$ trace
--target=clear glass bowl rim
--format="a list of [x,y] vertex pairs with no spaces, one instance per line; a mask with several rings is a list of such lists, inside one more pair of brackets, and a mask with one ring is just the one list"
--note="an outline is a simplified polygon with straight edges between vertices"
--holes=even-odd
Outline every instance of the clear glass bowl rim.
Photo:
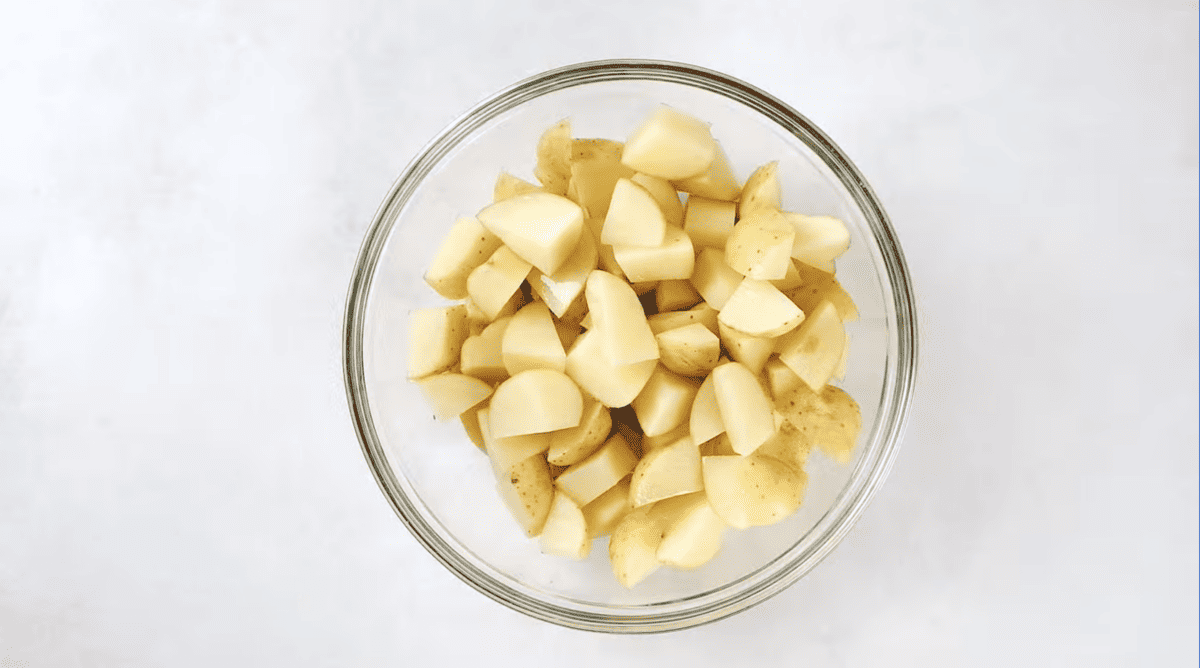
[[[694,65],[662,60],[615,59],[577,63],[537,74],[500,91],[457,119],[424,147],[402,173],[378,209],[363,242],[350,282],[344,319],[342,352],[344,379],[350,412],[365,458],[386,499],[413,535],[440,563],[477,591],[515,610],[544,621],[576,629],[614,633],[653,633],[687,628],[719,620],[769,599],[811,571],[849,532],[887,476],[896,457],[909,412],[916,379],[918,334],[914,293],[908,269],[890,220],[865,178],[835,143],[811,121],[774,96],[734,77]],[[567,607],[524,593],[482,571],[457,551],[425,520],[395,478],[373,424],[366,388],[363,339],[367,305],[377,263],[397,216],[427,174],[453,149],[485,123],[538,96],[577,86],[623,80],[643,80],[688,86],[721,95],[758,112],[800,140],[834,172],[864,215],[886,268],[885,305],[897,357],[886,368],[880,411],[869,457],[861,460],[849,486],[811,532],[823,531],[822,539],[800,551],[797,546],[740,580],[717,590],[720,596],[703,595],[648,607],[643,611],[606,612],[602,606]]]

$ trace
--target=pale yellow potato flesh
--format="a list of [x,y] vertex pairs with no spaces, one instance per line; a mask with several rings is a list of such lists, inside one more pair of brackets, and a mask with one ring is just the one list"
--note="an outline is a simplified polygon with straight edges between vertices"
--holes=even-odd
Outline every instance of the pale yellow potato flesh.
[[648,324],[655,335],[674,329],[697,323],[702,324],[714,334],[718,334],[718,311],[706,303],[702,302],[686,311],[678,311],[662,313],[658,313],[647,318]]
[[698,492],[665,500],[655,512],[670,516],[663,531],[663,536],[656,552],[656,557],[661,564],[682,569],[694,569],[710,561],[721,548],[723,535],[727,525],[712,508],[705,493]]
[[778,339],[776,346],[780,360],[794,372],[814,391],[820,391],[832,376],[840,361],[845,339],[845,331],[836,309],[830,301],[822,301],[799,327]]
[[839,388],[827,385],[818,394],[805,385],[775,399],[776,408],[803,436],[811,446],[819,448],[824,454],[841,463],[849,462],[861,427],[861,413],[857,404],[849,395]]
[[553,275],[575,249],[584,230],[584,214],[580,206],[565,197],[543,192],[530,192],[493,204],[480,211],[477,217],[484,227],[501,239],[512,251],[545,274]]
[[502,337],[501,348],[502,361],[510,376],[532,369],[552,369],[559,372],[565,371],[566,355],[548,307],[542,302],[534,301],[524,307],[511,317]]
[[847,372],[847,366],[850,353],[850,340],[848,335],[843,338],[843,349],[838,363],[833,372],[833,377],[839,381],[844,380]]
[[793,227],[795,232],[791,256],[801,262],[814,266],[829,266],[838,257],[848,249],[850,242],[849,230],[840,219],[830,216],[809,216],[785,211],[784,216]]
[[719,323],[746,335],[762,338],[775,338],[795,328],[804,318],[804,313],[788,297],[769,282],[746,278],[738,286],[722,308],[718,319]]
[[627,283],[609,273],[597,270],[590,274],[585,289],[585,297],[589,306],[593,322],[590,332],[599,337],[601,346],[607,359],[616,365],[625,365],[648,360],[657,360],[659,356],[656,340],[647,323],[645,313],[635,292]]
[[690,436],[689,426],[685,421],[669,432],[655,436],[646,436],[642,438],[641,443],[642,456],[651,451],[661,447],[673,444],[682,438]]
[[583,391],[611,408],[626,406],[638,395],[658,364],[656,359],[622,365],[615,364],[608,359],[601,346],[601,338],[596,332],[589,330],[580,335],[567,355],[566,372],[579,386]]
[[539,454],[530,457],[518,463],[505,472],[497,474],[497,488],[501,498],[528,537],[533,537],[540,534],[550,510],[555,492],[554,482],[550,475],[549,468],[544,458]]
[[606,215],[617,180],[621,178],[631,178],[636,172],[621,163],[622,146],[620,142],[604,139],[577,139],[572,142],[571,180],[567,195],[583,207],[589,217],[603,219]]
[[620,178],[615,184],[607,213],[605,217],[600,238],[600,243],[615,246],[656,247],[663,245],[667,225],[663,212],[655,199],[645,188],[626,178]]
[[501,246],[482,264],[473,270],[468,277],[468,291],[471,303],[478,308],[483,318],[490,322],[495,320],[510,306],[510,302],[520,289],[521,285],[529,274],[533,266],[505,246]]
[[727,264],[724,252],[713,248],[702,248],[695,258],[694,271],[689,280],[710,307],[719,311],[745,277]]
[[801,287],[804,283],[794,261],[787,264],[786,273],[784,278],[770,281],[770,283],[782,292],[786,293]]
[[558,318],[563,318],[575,303],[580,300],[589,273],[597,268],[599,260],[599,252],[597,244],[589,233],[581,236],[576,248],[560,268],[552,275],[547,275],[535,268],[531,270],[527,278],[532,291]]
[[547,191],[559,195],[566,195],[571,176],[572,132],[570,121],[565,119],[547,129],[539,139],[536,149],[537,164],[534,171],[535,176],[543,185]]
[[582,460],[593,452],[604,443],[612,429],[612,421],[609,408],[591,397],[584,397],[585,404],[579,425],[575,427],[549,433],[549,442],[547,457],[549,463],[558,466],[569,466]]
[[593,538],[610,535],[623,517],[633,509],[629,502],[629,491],[630,477],[626,476],[614,486],[586,505],[582,509],[587,527],[588,535]]
[[772,161],[757,168],[748,178],[742,188],[738,205],[738,215],[744,218],[761,209],[768,209],[777,210],[781,209],[781,189],[778,177],[778,161]]
[[737,200],[741,190],[740,184],[733,171],[726,154],[719,142],[717,142],[715,155],[707,170],[699,175],[676,181],[675,186],[681,191],[694,195],[716,200],[732,201]]
[[703,299],[687,279],[661,280],[655,288],[655,304],[658,312],[662,313],[687,309],[693,307]]
[[785,364],[777,358],[772,358],[766,362],[764,371],[771,394],[774,398],[778,398],[793,391],[804,382]]
[[499,475],[528,458],[545,452],[549,444],[549,434],[530,434],[501,438],[496,438],[491,432],[491,406],[480,408],[477,413],[478,424],[485,451],[489,457],[494,471]]
[[650,437],[665,434],[684,422],[687,418],[699,384],[675,373],[660,365],[654,371],[644,387],[631,404],[645,436]]
[[479,422],[478,413],[481,410],[485,410],[484,403],[463,411],[459,417],[465,432],[470,440],[474,444],[481,450],[486,452],[486,448]]
[[505,332],[513,316],[504,316],[487,325],[480,334],[468,337],[462,345],[460,367],[462,372],[490,383],[500,382],[510,375],[504,363],[502,355],[502,343]]
[[587,529],[587,524],[581,508],[567,495],[559,491],[554,495],[548,515],[539,538],[540,547],[543,553],[579,560],[586,558],[590,551],[592,541]]
[[799,507],[803,498],[807,476],[778,460],[757,454],[746,456],[707,456],[702,458],[704,489],[711,507],[722,520],[732,527],[743,529],[753,526],[764,526],[776,523],[794,513]]
[[788,465],[799,472],[805,470],[808,457],[813,447],[811,437],[808,433],[803,432],[785,417],[774,436],[756,450],[756,454],[773,458]]
[[721,350],[721,340],[701,323],[693,323],[682,327],[667,330],[656,335],[662,365],[671,371],[684,376],[701,377],[707,376],[718,363]]
[[[503,170],[499,175],[493,190],[493,202],[497,202],[530,192],[555,192],[526,181]],[[565,194],[565,183],[563,192],[554,194]]]
[[613,253],[616,261],[629,281],[638,283],[688,279],[692,276],[695,259],[694,249],[690,239],[684,231],[673,226],[667,226],[662,245],[655,247],[633,246],[613,246]]
[[409,316],[409,340],[408,375],[410,379],[417,379],[449,369],[458,361],[463,343],[469,335],[468,312],[464,305],[447,306],[412,310]]
[[633,132],[625,143],[622,163],[633,170],[672,181],[699,175],[707,170],[716,156],[717,146],[707,123],[667,106],[663,104],[640,127]]
[[622,586],[630,589],[641,582],[660,567],[657,554],[668,518],[653,514],[654,504],[634,509],[624,515],[612,532],[609,543],[609,557],[615,577]]
[[743,455],[749,454],[776,433],[771,402],[764,392],[754,373],[738,362],[732,362],[717,367],[712,373],[714,390],[722,420],[735,451]]
[[462,217],[451,227],[445,239],[430,264],[424,275],[426,281],[439,295],[452,300],[467,298],[467,280],[472,271],[487,260],[501,245],[501,240],[487,229],[474,217]]
[[802,281],[801,287],[786,293],[808,316],[821,301],[827,300],[834,304],[842,321],[851,322],[858,318],[857,307],[833,274],[801,263],[796,263],[796,267]]
[[555,481],[557,488],[569,495],[579,505],[584,506],[597,498],[633,471],[639,459],[630,448],[625,438],[619,434],[615,434],[593,453],[579,462],[567,468]]
[[[701,444],[700,451],[702,456],[725,455],[737,455],[732,446],[732,444],[727,433],[723,432],[715,437],[706,442]],[[769,439],[767,443],[771,443],[773,439]]]
[[721,416],[715,393],[713,378],[711,374],[700,384],[689,417],[690,436],[698,443],[704,443],[725,432],[725,425]]
[[500,438],[525,434],[548,432],[578,426],[582,413],[582,397],[578,386],[566,374],[550,369],[532,369],[514,375],[500,384],[492,395],[490,425],[493,436]]
[[699,448],[690,437],[684,437],[669,445],[656,448],[644,454],[633,470],[630,489],[630,502],[635,508],[663,499],[704,489]]
[[700,196],[693,196],[688,198],[684,213],[683,228],[690,236],[696,246],[716,248],[723,251],[727,241],[735,226],[736,214],[736,204],[732,202],[708,199]]
[[718,321],[719,337],[724,348],[732,359],[746,366],[752,373],[759,374],[775,349],[777,339],[751,336],[737,331]]
[[416,381],[438,420],[447,420],[458,416],[465,411],[477,405],[492,393],[492,387],[478,378],[458,373],[442,373],[424,377]]
[[795,235],[794,227],[777,211],[764,209],[754,212],[751,216],[740,219],[725,244],[725,259],[727,264],[737,272],[749,278],[764,280],[778,280],[786,277]]
[[652,196],[658,204],[667,223],[679,227],[683,226],[683,204],[674,185],[667,180],[641,173],[638,173],[629,178],[635,183],[645,188]]

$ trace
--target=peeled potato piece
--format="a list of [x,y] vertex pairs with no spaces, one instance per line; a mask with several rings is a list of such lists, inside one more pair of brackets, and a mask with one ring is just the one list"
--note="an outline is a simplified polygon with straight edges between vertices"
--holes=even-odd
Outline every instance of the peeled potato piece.
[[478,416],[478,411],[484,408],[482,404],[466,410],[459,416],[465,432],[470,440],[474,444],[481,450],[487,451],[480,427]]
[[568,190],[568,196],[584,208],[588,216],[602,219],[606,216],[616,183],[621,178],[631,178],[636,172],[621,163],[623,147],[620,142],[604,139],[577,139],[572,142],[571,181]]
[[660,361],[664,367],[675,373],[685,376],[706,376],[717,365],[720,355],[720,339],[701,323],[692,324],[662,332],[656,335],[660,353]]
[[425,377],[416,381],[434,411],[435,417],[439,420],[446,420],[456,417],[486,399],[492,392],[491,386],[481,380],[467,375],[455,373],[443,373]]
[[560,466],[569,466],[576,463],[592,453],[607,439],[612,427],[612,421],[609,409],[601,403],[591,398],[585,398],[585,404],[579,425],[563,430],[550,433],[547,457],[549,463]]
[[776,432],[771,403],[765,394],[755,375],[740,363],[732,362],[717,367],[713,372],[713,385],[721,418],[735,450],[740,454],[749,454]]
[[641,448],[643,457],[650,452],[661,447],[673,444],[682,438],[689,437],[689,431],[688,424],[684,422],[668,432],[657,436],[646,436],[641,439]]
[[844,323],[858,319],[858,311],[853,301],[839,283],[833,274],[802,263],[797,263],[796,268],[803,284],[786,294],[808,315],[823,301],[827,300],[834,304],[839,316]]
[[503,170],[498,177],[493,192],[493,202],[498,202],[522,194],[533,192],[554,192],[519,178]]
[[452,226],[425,274],[425,281],[444,298],[457,300],[468,297],[467,278],[473,270],[488,259],[502,243],[500,239],[488,230],[475,217],[462,217]]
[[502,353],[502,345],[504,334],[513,316],[504,316],[487,325],[480,334],[468,337],[463,343],[461,353],[460,368],[463,373],[479,378],[487,382],[500,382],[510,375],[504,363]]
[[566,373],[578,384],[581,389],[610,408],[626,406],[639,394],[658,364],[655,359],[623,365],[611,363],[601,346],[601,337],[595,332],[590,330],[580,334],[567,356]]
[[617,365],[622,365],[657,359],[659,355],[656,340],[646,321],[645,313],[636,294],[628,284],[611,274],[597,270],[590,274],[585,289],[585,294],[593,322],[592,332],[599,337],[602,348],[608,360]]
[[602,229],[600,243],[615,246],[656,247],[662,245],[667,226],[665,218],[660,207],[653,197],[645,188],[626,178],[621,178],[616,182]]
[[845,339],[845,332],[835,307],[829,301],[823,301],[798,328],[780,338],[776,345],[780,360],[791,369],[814,391],[820,391],[832,376],[840,361]]
[[659,365],[654,371],[639,395],[632,401],[631,405],[645,436],[651,437],[667,433],[683,422],[687,418],[697,390],[698,384]]
[[584,214],[580,206],[565,197],[543,192],[531,192],[492,204],[478,213],[478,220],[490,231],[502,240],[513,252],[545,274],[553,275],[572,253],[584,231]]
[[691,284],[689,280],[683,279],[661,280],[655,288],[655,305],[659,313],[674,311],[690,308],[703,299]]
[[532,369],[551,369],[561,372],[565,370],[566,355],[548,307],[542,302],[535,301],[525,306],[512,317],[503,334],[501,345],[502,360],[510,376]]
[[749,278],[764,280],[783,279],[787,274],[787,267],[790,262],[795,233],[793,226],[778,211],[763,209],[739,220],[726,242],[725,249],[725,262],[737,272]]
[[678,189],[689,194],[717,200],[733,201],[738,198],[741,188],[720,142],[716,142],[716,149],[714,157],[708,168],[704,173],[674,182]]
[[695,259],[694,268],[690,281],[709,306],[719,311],[745,277],[727,264],[724,252],[711,248],[702,248]]
[[724,251],[727,240],[735,227],[736,206],[733,202],[714,200],[698,196],[690,196],[685,208],[683,226],[696,246],[717,248]]
[[655,335],[674,329],[697,323],[702,324],[714,334],[718,334],[718,311],[706,303],[702,302],[686,311],[675,311],[655,314],[647,318],[648,324]]
[[666,230],[663,244],[655,247],[631,246],[613,246],[613,253],[616,261],[627,278],[633,283],[676,279],[681,280],[690,278],[693,274],[695,258],[694,249],[690,239],[684,231],[669,225]]
[[705,493],[698,492],[672,498],[657,504],[654,513],[663,515],[665,526],[663,536],[656,552],[659,563],[677,568],[688,569],[699,567],[713,558],[720,549],[726,524],[711,507]]
[[683,206],[676,189],[669,181],[646,174],[638,173],[631,177],[632,181],[645,188],[657,202],[667,223],[679,227],[683,226]]
[[536,148],[537,164],[534,171],[535,176],[545,187],[546,191],[559,195],[566,195],[571,175],[570,166],[572,143],[570,120],[564,119],[547,129],[540,138]]
[[777,399],[793,391],[804,382],[790,368],[777,358],[765,362],[765,375],[767,383],[773,397]]
[[792,257],[804,263],[815,266],[827,266],[848,249],[850,242],[849,230],[840,219],[830,216],[810,216],[787,212],[782,215],[794,227],[795,235],[791,252]]
[[609,544],[609,557],[614,574],[619,583],[626,588],[631,588],[642,581],[660,567],[657,554],[668,518],[653,514],[654,504],[638,508],[635,508],[623,516],[612,532]]
[[500,438],[525,434],[548,432],[578,426],[582,413],[582,396],[577,385],[563,373],[550,369],[532,369],[514,375],[499,385],[492,396],[490,425],[493,436]]
[[585,517],[580,507],[568,496],[560,491],[555,493],[539,541],[542,552],[578,560],[584,559],[590,551],[591,537],[588,533]]
[[833,386],[825,386],[820,393],[813,392],[809,387],[802,385],[791,392],[778,398],[774,405],[783,415],[786,421],[790,423],[800,432],[810,445],[817,447],[829,457],[843,463],[850,460],[861,426],[861,413],[857,403],[842,390]]
[[512,305],[512,301],[533,266],[505,246],[500,246],[488,260],[472,271],[468,278],[468,291],[471,301],[480,311],[482,317],[490,322],[501,316]]
[[746,456],[707,456],[701,459],[705,492],[712,508],[727,524],[739,529],[773,524],[787,517],[797,510],[803,498],[807,475],[773,458],[757,454]]
[[645,454],[634,469],[630,487],[631,503],[635,508],[666,498],[702,490],[703,484],[698,445],[689,437],[684,437],[669,445],[657,448]]
[[408,376],[413,379],[421,378],[450,368],[458,361],[463,343],[469,335],[468,312],[463,304],[445,307],[412,310],[409,319],[409,343]]
[[718,321],[718,331],[722,343],[732,359],[746,366],[752,373],[757,374],[761,371],[774,350],[777,339],[751,336],[737,331]]
[[497,485],[500,496],[519,524],[525,531],[527,536],[532,537],[540,534],[550,510],[555,492],[554,484],[545,460],[540,454],[529,457],[515,465],[506,472],[497,474]]
[[582,508],[589,536],[594,538],[611,534],[620,521],[632,508],[629,502],[629,475]]
[[597,245],[591,235],[584,233],[580,238],[578,245],[571,255],[553,275],[546,275],[536,268],[531,270],[528,279],[532,292],[542,300],[557,317],[563,318],[574,304],[579,301],[590,272],[598,267],[599,257]]
[[774,338],[791,330],[801,323],[805,314],[785,295],[769,282],[747,278],[740,283],[723,307],[718,318],[719,322],[741,333],[760,338]]
[[616,434],[591,455],[567,468],[555,481],[556,486],[581,505],[586,505],[604,493],[632,471],[637,464],[637,458],[622,435]]
[[738,215],[744,218],[749,216],[761,209],[770,209],[777,210],[781,209],[781,190],[778,178],[778,162],[774,161],[762,165],[752,173],[743,186],[738,204]]
[[626,141],[621,162],[631,169],[671,181],[675,181],[699,175],[709,168],[715,157],[717,147],[707,123],[664,105],[658,108]]
[[492,432],[490,407],[481,407],[477,413],[478,425],[485,450],[497,475],[501,475],[518,463],[546,451],[550,443],[549,435],[544,433],[497,438]]
[[690,434],[697,443],[705,443],[725,431],[725,426],[721,416],[715,392],[713,379],[711,373],[703,382],[699,388],[695,397],[689,418]]

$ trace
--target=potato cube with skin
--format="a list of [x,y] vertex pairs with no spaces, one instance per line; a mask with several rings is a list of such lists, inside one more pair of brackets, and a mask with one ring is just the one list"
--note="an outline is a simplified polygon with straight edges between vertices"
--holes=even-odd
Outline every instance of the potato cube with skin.
[[612,421],[609,409],[597,400],[587,397],[579,426],[549,433],[548,462],[558,466],[570,466],[587,457],[605,442],[612,428]]
[[670,445],[659,447],[645,454],[634,469],[630,489],[631,504],[636,508],[662,499],[703,490],[703,484],[699,448],[690,437],[684,437]]
[[547,191],[557,195],[566,196],[571,174],[570,167],[572,152],[571,122],[565,119],[547,129],[540,138],[536,148],[537,164],[535,168],[535,176],[543,185]]
[[667,180],[641,173],[636,173],[630,180],[646,189],[658,204],[667,223],[680,228],[683,224],[683,205],[675,187]]
[[509,377],[510,374],[503,360],[502,351],[502,341],[512,316],[503,316],[487,326],[479,335],[468,337],[462,346],[460,368],[463,373],[479,378],[490,383],[499,382]]
[[458,361],[463,343],[469,335],[469,327],[467,309],[463,304],[445,307],[418,309],[411,312],[409,322],[409,343],[408,374],[410,379],[417,379],[449,369]]
[[477,413],[478,424],[485,451],[490,458],[493,468],[497,475],[501,475],[517,464],[533,456],[545,453],[550,443],[549,435],[544,433],[497,438],[491,432],[491,406],[480,408]]
[[740,363],[733,362],[716,367],[712,375],[719,412],[735,451],[743,455],[749,454],[773,435],[776,430],[771,402],[753,373]]
[[699,386],[689,417],[690,436],[698,443],[704,443],[725,432],[725,426],[717,402],[712,374],[710,374]]
[[796,289],[803,285],[803,280],[796,266],[795,260],[787,264],[787,272],[783,278],[770,281],[770,283],[782,292],[786,293]]
[[686,311],[676,311],[656,314],[648,317],[647,321],[652,331],[656,335],[662,332],[698,323],[703,325],[714,334],[718,334],[718,311],[706,303],[702,302]]
[[599,338],[602,349],[608,360],[616,365],[625,365],[659,358],[656,340],[647,323],[645,313],[636,294],[628,284],[613,275],[598,270],[591,272],[585,288],[585,295],[593,321],[592,332]]
[[486,448],[480,427],[478,417],[478,411],[485,408],[486,404],[482,403],[464,411],[459,417],[465,431],[470,441],[474,444],[481,450],[486,452]]
[[694,195],[716,200],[732,201],[737,200],[741,190],[739,182],[734,174],[728,158],[719,142],[716,142],[716,150],[713,161],[705,172],[696,176],[681,180],[675,183],[679,190]]
[[659,313],[681,310],[690,308],[701,301],[701,297],[689,280],[683,279],[661,280],[655,289],[655,305]]
[[480,311],[483,318],[492,321],[498,317],[510,306],[510,302],[520,289],[521,285],[530,272],[532,266],[506,246],[500,246],[487,261],[472,271],[468,279],[468,291],[471,301]]
[[647,360],[625,365],[613,364],[602,349],[600,336],[595,331],[588,331],[581,334],[567,355],[566,372],[585,392],[610,408],[626,406],[639,394],[658,364],[658,360]]
[[665,521],[666,525],[656,555],[660,563],[677,568],[686,569],[696,568],[708,562],[717,554],[722,544],[722,537],[727,525],[712,508],[704,492],[696,492],[691,494],[671,498],[658,504],[654,512],[672,518]]
[[791,392],[804,383],[790,368],[777,358],[766,361],[765,372],[767,383],[773,397],[778,398]]
[[701,174],[707,170],[715,158],[717,147],[708,124],[663,104],[631,135],[625,144],[622,162],[631,169],[672,181],[684,179]]
[[499,438],[528,434],[548,432],[578,426],[582,415],[582,396],[577,385],[563,373],[550,369],[532,369],[514,375],[499,385],[494,391],[490,407],[490,425],[493,436]]
[[684,231],[668,225],[663,244],[656,247],[628,246],[613,246],[614,258],[627,278],[634,283],[640,283],[679,279],[688,279],[693,273],[695,257],[694,249],[690,239]]
[[589,217],[605,219],[616,183],[621,178],[631,178],[635,172],[621,163],[623,147],[620,142],[604,139],[577,139],[572,142],[571,180],[568,190],[568,196],[584,208]]
[[813,445],[809,435],[798,429],[792,422],[785,418],[778,428],[776,434],[758,449],[755,454],[770,457],[786,464],[799,471],[804,470]]
[[552,275],[546,275],[536,268],[532,269],[527,279],[533,293],[541,299],[557,317],[562,318],[576,301],[579,300],[590,272],[597,268],[599,259],[598,246],[589,234],[582,234],[577,247],[563,265]]
[[610,535],[622,518],[632,510],[629,500],[630,477],[626,476],[614,486],[586,505],[582,510],[587,526],[588,535],[593,538]]
[[858,319],[858,311],[853,301],[841,286],[833,274],[802,263],[795,264],[802,282],[800,287],[786,294],[809,316],[821,302],[827,300],[834,304],[840,318],[844,323]]
[[656,336],[660,353],[660,361],[664,367],[675,373],[685,376],[707,376],[717,364],[720,356],[720,339],[706,327],[698,322],[686,326],[662,332]]
[[633,471],[638,462],[637,457],[631,449],[623,436],[617,434],[609,438],[606,443],[586,458],[571,466],[556,479],[555,485],[581,506],[585,506],[615,485],[623,478]]
[[575,249],[584,230],[583,210],[575,203],[564,197],[544,192],[531,192],[492,204],[478,213],[479,221],[517,255],[545,274],[553,275]]
[[612,532],[609,544],[609,557],[615,577],[623,587],[632,588],[658,569],[660,565],[657,554],[669,517],[653,514],[654,504],[634,509],[623,516]]
[[698,388],[698,383],[670,371],[662,366],[658,366],[654,371],[643,389],[631,404],[645,435],[649,437],[667,433],[686,420]]
[[794,227],[795,235],[790,255],[801,262],[814,266],[830,266],[834,260],[848,249],[850,242],[849,232],[846,226],[840,219],[830,216],[809,216],[785,211],[782,216]]
[[642,456],[661,447],[673,444],[682,438],[690,436],[687,422],[685,421],[667,433],[655,436],[644,436],[641,441]]
[[763,209],[777,210],[781,209],[781,189],[778,177],[778,162],[775,161],[762,165],[752,173],[743,186],[738,204],[738,215],[743,218],[749,217],[757,211]]
[[553,497],[551,507],[539,538],[540,547],[543,553],[581,560],[590,552],[591,538],[588,534],[586,520],[580,507],[569,496],[557,491]]
[[[727,455],[737,455],[732,446],[728,433],[723,432],[715,437],[700,445],[700,452],[702,456]],[[772,441],[768,439],[768,444]]]
[[504,332],[502,340],[502,357],[504,365],[510,375],[515,375],[523,371],[542,368],[555,370],[561,372],[565,370],[566,355],[563,349],[549,309],[544,303],[535,301],[525,306],[513,316]]
[[708,456],[701,458],[705,493],[712,508],[727,524],[739,529],[774,524],[788,517],[798,509],[803,498],[807,477],[803,471],[799,471],[773,458],[755,454],[747,456]]
[[719,323],[746,335],[763,338],[775,338],[797,327],[804,318],[804,313],[784,294],[768,282],[747,278],[739,284],[737,288],[726,302],[719,315]]
[[829,301],[823,301],[799,327],[778,339],[775,347],[779,354],[779,359],[801,378],[814,391],[820,391],[832,376],[840,361],[845,337],[844,329],[835,307]]
[[522,194],[533,192],[546,192],[547,190],[543,188],[513,175],[503,170],[499,176],[493,190],[493,202],[498,202]]
[[492,392],[491,386],[477,378],[457,373],[444,373],[424,377],[416,381],[422,392],[433,409],[437,420],[446,420],[456,417],[486,399]]
[[683,227],[697,246],[715,248],[724,250],[728,239],[735,226],[736,206],[733,202],[714,200],[692,195],[688,200],[685,210]]
[[690,281],[709,306],[719,311],[745,277],[727,264],[724,252],[711,248],[703,248],[695,258],[694,270]]
[[738,221],[726,242],[725,251],[725,262],[737,272],[749,278],[764,280],[783,279],[786,275],[796,232],[792,226],[778,211],[763,209]]
[[783,415],[786,422],[794,426],[811,446],[818,448],[829,457],[842,463],[849,461],[861,427],[861,413],[857,404],[849,395],[839,388],[827,385],[819,393],[813,392],[806,384],[785,395],[781,395],[775,402],[775,406]]
[[540,534],[550,511],[555,491],[554,482],[550,475],[548,465],[542,455],[534,455],[518,463],[506,472],[497,475],[497,486],[500,496],[519,524],[525,531],[527,536],[532,537]]
[[663,244],[667,225],[663,214],[657,202],[645,188],[626,178],[621,178],[616,182],[602,229],[600,240],[602,244],[617,246],[657,247]]
[[425,281],[442,296],[448,299],[462,299],[468,297],[467,284],[468,277],[475,268],[487,261],[502,243],[498,237],[489,231],[475,217],[462,217],[452,226],[425,274]]
[[773,352],[777,343],[777,339],[751,336],[737,331],[718,321],[719,337],[730,357],[745,366],[754,374],[760,373]]

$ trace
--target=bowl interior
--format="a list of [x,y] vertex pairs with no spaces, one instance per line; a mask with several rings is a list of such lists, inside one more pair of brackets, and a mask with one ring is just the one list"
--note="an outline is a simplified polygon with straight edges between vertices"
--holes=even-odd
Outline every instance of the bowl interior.
[[[504,600],[513,597],[533,605],[615,618],[645,619],[660,610],[678,613],[736,598],[754,585],[794,569],[808,570],[843,532],[846,510],[863,492],[863,480],[880,467],[895,435],[882,434],[883,414],[897,409],[891,399],[896,352],[893,289],[878,239],[859,201],[809,144],[759,111],[721,93],[678,82],[634,78],[583,83],[532,94],[515,106],[500,105],[471,114],[458,124],[455,140],[444,139],[396,188],[377,220],[376,256],[363,264],[365,303],[361,315],[361,343],[362,388],[376,472],[394,505],[401,504],[425,544],[464,577]],[[453,220],[489,205],[496,176],[503,169],[531,181],[535,146],[543,129],[566,116],[572,120],[574,136],[622,139],[660,102],[710,122],[741,180],[763,162],[778,160],[786,210],[837,216],[846,222],[852,234],[851,248],[837,263],[838,277],[859,307],[860,319],[846,325],[852,348],[843,387],[862,406],[863,428],[853,462],[842,466],[815,452],[809,461],[809,488],[800,512],[774,526],[726,532],[722,551],[708,564],[693,571],[660,570],[631,591],[615,582],[607,557],[607,539],[597,539],[588,560],[577,562],[541,554],[536,539],[526,539],[499,499],[488,460],[466,437],[458,421],[436,422],[416,386],[406,380],[407,318],[410,309],[446,304],[423,280],[423,273]]]

